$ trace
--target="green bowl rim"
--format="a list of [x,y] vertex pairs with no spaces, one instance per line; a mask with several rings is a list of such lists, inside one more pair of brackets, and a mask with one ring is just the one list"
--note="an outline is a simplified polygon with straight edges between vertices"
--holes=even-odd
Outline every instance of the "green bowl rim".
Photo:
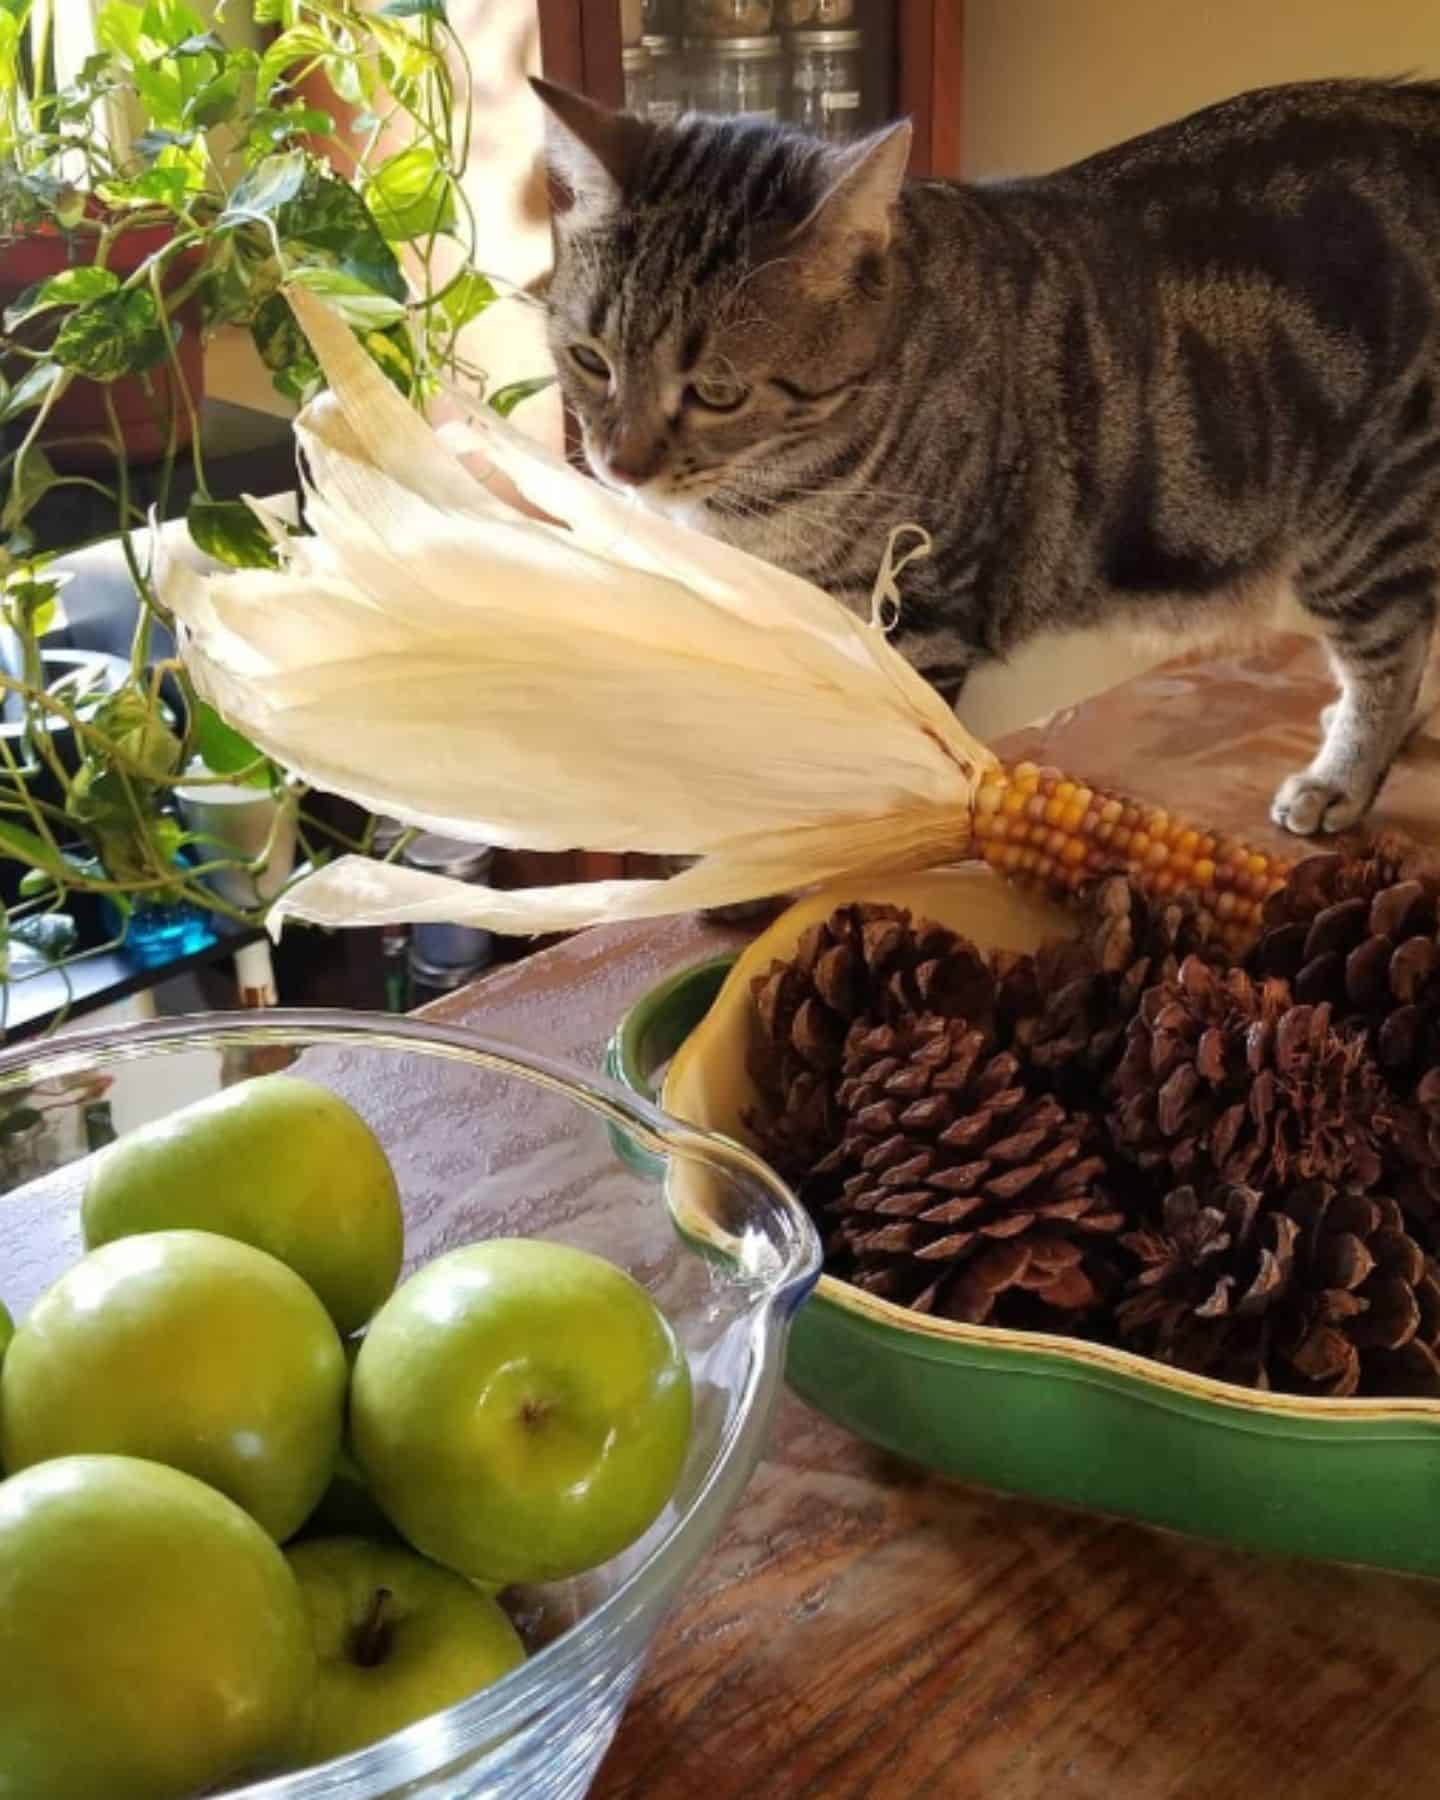
[[[805,1305],[827,1305],[891,1339],[908,1354],[944,1361],[942,1346],[982,1353],[1005,1352],[1026,1359],[1041,1359],[1058,1378],[1118,1381],[1126,1388],[1142,1387],[1145,1400],[1224,1411],[1291,1425],[1440,1424],[1440,1399],[1311,1397],[1253,1390],[1167,1366],[1131,1351],[1061,1335],[930,1319],[868,1294],[824,1272]],[[643,1061],[646,1042],[675,1012],[689,1013],[695,989],[708,981],[718,988],[740,957],[734,951],[683,967],[648,989],[624,1012],[606,1048],[606,1067],[615,1080],[637,1096],[663,1108],[663,1098],[655,1094]],[[695,1027],[691,1023],[670,1046],[671,1055]],[[715,998],[713,993],[696,1016],[702,1019]]]

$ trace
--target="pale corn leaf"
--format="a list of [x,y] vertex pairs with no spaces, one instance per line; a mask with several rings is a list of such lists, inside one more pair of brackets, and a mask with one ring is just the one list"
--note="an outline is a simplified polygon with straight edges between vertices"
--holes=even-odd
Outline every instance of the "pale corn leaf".
[[[481,407],[465,433],[433,431],[373,365],[347,328],[311,294],[292,299],[332,387],[297,419],[313,535],[279,540],[280,570],[242,569],[203,576],[175,561],[161,566],[161,593],[181,624],[182,649],[198,691],[255,744],[313,784],[410,823],[501,846],[694,854],[704,862],[670,881],[584,884],[503,894],[347,857],[298,885],[275,910],[336,925],[441,918],[523,933],[750,899],[837,875],[926,865],[964,853],[975,781],[990,757],[874,627],[800,579],[639,509],[575,472]],[[456,452],[458,434],[545,516],[535,517],[492,492]]]

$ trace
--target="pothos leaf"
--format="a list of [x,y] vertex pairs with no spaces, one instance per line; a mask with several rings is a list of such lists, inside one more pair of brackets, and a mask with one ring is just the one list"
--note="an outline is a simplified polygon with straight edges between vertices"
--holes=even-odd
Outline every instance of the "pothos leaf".
[[291,284],[324,298],[341,317],[354,327],[371,330],[397,322],[405,317],[406,309],[403,302],[376,291],[365,282],[340,269],[306,266],[292,270],[288,278]]
[[0,530],[10,534],[18,527],[47,490],[58,482],[60,478],[44,452],[32,446],[11,468],[9,490],[0,513]]
[[431,146],[422,143],[411,146],[387,158],[366,183],[363,191],[365,203],[384,236],[390,241],[403,242],[448,231],[454,227],[457,212],[454,180],[437,158]]
[[147,371],[162,361],[168,353],[171,333],[148,289],[124,289],[101,297],[73,311],[63,322],[50,350],[57,362],[93,380],[106,382]]
[[23,323],[56,307],[81,304],[119,288],[119,278],[111,269],[93,265],[81,265],[62,270],[26,289],[4,313],[4,327],[11,333]]
[[194,740],[196,752],[212,774],[237,775],[250,770],[249,781],[258,786],[269,785],[269,766],[262,753],[245,737],[228,724],[208,702],[198,701],[196,710]]
[[497,291],[487,277],[472,269],[467,268],[448,284],[438,297],[438,305],[451,326],[457,329],[482,313],[499,298]]
[[67,865],[62,855],[32,831],[0,819],[0,851],[32,867],[40,868],[58,879],[63,878],[67,871]]
[[304,155],[297,150],[266,157],[238,183],[216,223],[221,226],[240,223],[256,215],[270,216],[295,197],[305,180],[307,167]]
[[218,501],[207,499],[197,494],[191,498],[187,511],[187,524],[190,536],[199,549],[219,561],[235,567],[274,567],[276,559],[271,541],[251,509],[240,500]]
[[63,375],[63,371],[58,363],[48,359],[33,364],[9,392],[0,406],[0,424],[4,424],[32,407],[41,404]]
[[553,385],[555,378],[552,374],[514,382],[495,391],[488,399],[488,406],[502,417],[507,417],[525,400]]

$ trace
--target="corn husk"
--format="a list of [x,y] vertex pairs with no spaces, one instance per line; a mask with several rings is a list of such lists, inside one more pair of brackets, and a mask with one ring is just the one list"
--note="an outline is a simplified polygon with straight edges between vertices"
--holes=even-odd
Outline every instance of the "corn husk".
[[290,298],[331,385],[296,421],[313,536],[289,537],[271,520],[281,568],[207,574],[163,558],[157,575],[196,688],[239,730],[312,784],[409,823],[482,843],[539,850],[649,851],[704,859],[670,880],[585,883],[499,892],[352,855],[334,861],[287,892],[272,913],[334,926],[443,920],[526,934],[757,899],[837,876],[928,867],[964,853],[978,775],[993,760],[872,624],[803,580],[641,509],[577,472],[480,408],[466,438],[534,510],[502,500],[383,377],[346,328],[317,298],[296,291]]

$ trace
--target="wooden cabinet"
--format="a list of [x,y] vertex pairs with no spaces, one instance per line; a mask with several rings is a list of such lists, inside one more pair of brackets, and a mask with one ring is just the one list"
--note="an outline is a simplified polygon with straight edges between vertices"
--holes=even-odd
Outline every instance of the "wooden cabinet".
[[[613,107],[626,103],[626,37],[634,39],[633,49],[656,48],[647,74],[651,83],[669,78],[665,64],[678,57],[686,67],[678,82],[695,110],[718,110],[714,95],[744,90],[744,71],[725,67],[747,56],[778,61],[778,116],[808,125],[813,117],[832,120],[837,130],[869,128],[895,118],[910,117],[916,132],[911,170],[917,175],[958,176],[963,0],[647,0],[641,37],[633,29],[641,8],[632,0],[538,0],[543,67],[547,77]],[[767,22],[773,48],[734,50],[735,37]],[[692,26],[722,16],[728,6],[734,12],[735,32],[702,38]],[[844,74],[847,61],[859,71],[857,104]],[[833,109],[815,85],[827,83]],[[830,45],[817,43],[817,19]],[[839,31],[853,41],[836,44]],[[784,28],[798,18],[799,29]]]

